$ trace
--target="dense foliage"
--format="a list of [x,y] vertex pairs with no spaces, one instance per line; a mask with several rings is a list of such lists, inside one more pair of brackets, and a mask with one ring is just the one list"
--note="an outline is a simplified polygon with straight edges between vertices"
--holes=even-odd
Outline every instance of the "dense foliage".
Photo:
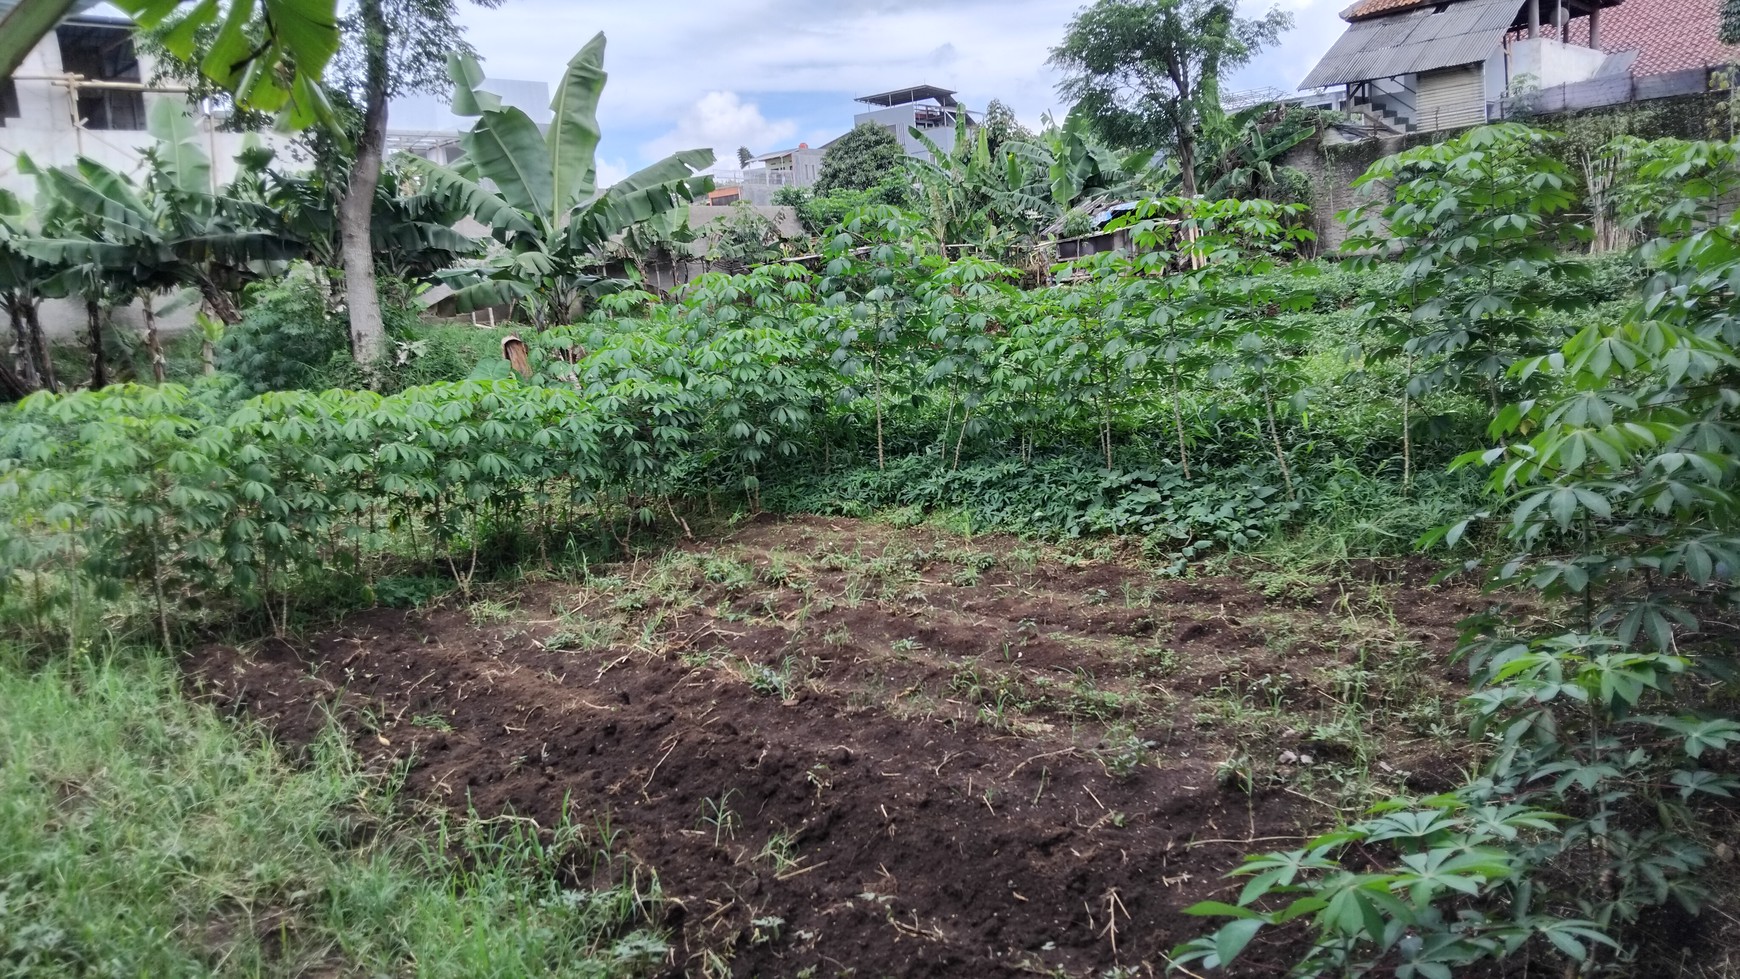
[[[1411,370],[1410,393],[1448,382],[1484,388],[1493,407],[1492,449],[1467,453],[1456,465],[1489,467],[1492,508],[1434,531],[1426,541],[1452,545],[1490,519],[1511,551],[1484,572],[1500,595],[1532,590],[1543,603],[1535,614],[1497,614],[1470,619],[1462,651],[1474,679],[1476,769],[1462,788],[1426,799],[1400,798],[1295,850],[1253,856],[1237,873],[1249,878],[1234,904],[1208,902],[1193,910],[1235,920],[1178,952],[1182,965],[1227,966],[1265,928],[1304,928],[1313,940],[1299,974],[1362,973],[1378,969],[1437,979],[1480,960],[1525,954],[1563,961],[1565,974],[1635,974],[1636,928],[1649,910],[1668,903],[1695,915],[1708,892],[1699,872],[1709,863],[1725,802],[1740,785],[1730,764],[1740,733],[1732,692],[1733,606],[1731,571],[1740,555],[1733,491],[1740,434],[1736,424],[1735,224],[1718,206],[1737,178],[1734,145],[1661,142],[1630,156],[1624,198],[1645,203],[1625,216],[1655,233],[1639,251],[1651,275],[1620,315],[1593,321],[1557,343],[1539,329],[1547,303],[1527,286],[1565,272],[1557,246],[1582,230],[1561,216],[1574,200],[1564,173],[1540,156],[1542,133],[1488,129],[1384,161],[1371,176],[1396,182],[1385,219],[1404,260],[1406,308],[1381,315],[1404,332],[1403,354],[1433,357]],[[1532,272],[1524,287],[1496,288],[1500,269]]]
[[814,188],[817,194],[826,195],[838,190],[861,191],[870,189],[898,170],[905,153],[897,138],[885,126],[864,122],[833,142],[824,154],[819,175]]
[[[230,381],[31,396],[12,413],[0,447],[6,600],[29,622],[64,604],[129,593],[143,598],[168,642],[174,609],[251,609],[282,628],[295,595],[334,588],[368,596],[389,557],[442,566],[464,588],[495,560],[581,547],[585,533],[684,519],[708,506],[949,513],[973,526],[1047,535],[1126,534],[1175,572],[1209,551],[1248,547],[1281,527],[1310,531],[1339,523],[1343,546],[1395,548],[1421,533],[1487,578],[1499,601],[1526,590],[1531,612],[1472,621],[1464,652],[1477,686],[1469,784],[1426,799],[1396,799],[1297,849],[1252,857],[1238,899],[1194,909],[1233,920],[1175,953],[1188,969],[1227,967],[1259,933],[1282,928],[1302,935],[1300,975],[1387,971],[1436,979],[1481,959],[1523,954],[1588,970],[1627,968],[1635,925],[1651,906],[1698,906],[1713,803],[1732,794],[1731,751],[1740,742],[1726,660],[1740,542],[1735,536],[1735,342],[1736,223],[1718,208],[1740,185],[1740,146],[1659,141],[1616,144],[1615,212],[1644,242],[1630,260],[1592,262],[1573,255],[1585,237],[1573,175],[1554,159],[1552,135],[1500,125],[1380,161],[1366,179],[1389,192],[1347,216],[1365,258],[1333,270],[1300,260],[1299,206],[1259,200],[1147,199],[1118,220],[1137,247],[1060,268],[1055,284],[1022,290],[1018,269],[944,248],[949,225],[888,206],[860,207],[825,235],[819,266],[776,264],[698,278],[672,303],[632,290],[603,295],[585,319],[529,336],[531,377],[494,360],[469,379],[382,393],[240,390]],[[1490,505],[1471,517],[1480,466],[1489,467]]]

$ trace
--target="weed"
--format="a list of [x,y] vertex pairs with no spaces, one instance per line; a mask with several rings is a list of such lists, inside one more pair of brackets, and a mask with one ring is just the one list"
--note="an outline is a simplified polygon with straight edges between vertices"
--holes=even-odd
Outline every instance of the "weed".
[[471,604],[467,610],[468,616],[473,624],[482,625],[505,622],[515,614],[515,609],[503,602],[496,600],[480,600]]
[[800,861],[797,855],[796,844],[796,833],[789,830],[783,830],[773,834],[754,858],[770,862],[776,874],[783,873],[796,867]]
[[441,714],[417,714],[412,717],[411,724],[416,727],[445,732],[449,732],[453,730],[451,723]]
[[741,827],[741,817],[729,807],[731,798],[739,793],[734,789],[728,789],[717,797],[708,797],[703,799],[700,822],[702,826],[711,828],[715,847],[721,846],[725,839],[734,839],[736,830]]
[[777,669],[745,660],[746,677],[751,689],[758,694],[769,696],[776,696],[783,701],[790,701],[795,694],[794,667],[796,662],[793,657],[787,656]]
[[703,574],[708,581],[724,585],[729,590],[735,591],[745,589],[752,585],[755,577],[753,567],[745,562],[728,556],[715,554],[706,558],[702,564]]
[[1161,678],[1175,676],[1179,671],[1181,666],[1179,653],[1171,648],[1162,647],[1145,650],[1143,654],[1149,663],[1148,672]]
[[831,770],[827,764],[817,762],[806,771],[806,779],[814,791],[815,800],[819,802],[823,796],[826,789],[831,788],[831,781],[829,777]]
[[1250,795],[1254,792],[1255,777],[1253,762],[1247,754],[1239,753],[1224,760],[1216,766],[1216,781],[1222,787]]
[[1094,753],[1110,777],[1120,780],[1127,780],[1148,760],[1156,746],[1153,741],[1142,739],[1133,732],[1121,731],[1115,734],[1110,733]]
[[1325,575],[1294,569],[1271,569],[1246,573],[1246,579],[1269,599],[1292,605],[1303,605],[1316,604],[1318,591],[1331,580]]
[[609,620],[595,620],[572,621],[553,632],[541,642],[545,649],[555,651],[572,650],[586,652],[599,652],[611,648],[621,637],[621,628]]
[[[91,966],[137,976],[276,975],[305,971],[298,963],[326,962],[348,975],[609,975],[667,956],[667,944],[645,924],[661,916],[659,888],[642,877],[581,892],[564,885],[577,858],[596,842],[577,825],[438,816],[410,821],[397,813],[392,782],[368,775],[337,728],[318,736],[297,764],[288,763],[267,741],[185,696],[175,660],[152,649],[96,649],[88,659],[25,662],[0,648],[0,839],[11,859],[0,879],[0,962],[14,975],[86,975]],[[432,716],[418,715],[411,723],[433,728]],[[222,950],[207,943],[221,931]]]

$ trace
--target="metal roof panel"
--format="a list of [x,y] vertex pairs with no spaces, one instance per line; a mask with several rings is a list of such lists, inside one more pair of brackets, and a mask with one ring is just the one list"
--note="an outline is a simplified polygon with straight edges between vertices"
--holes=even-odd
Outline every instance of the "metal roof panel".
[[1496,50],[1520,9],[1524,0],[1462,0],[1441,10],[1423,9],[1353,23],[1299,86],[1307,89],[1415,73],[1483,61]]

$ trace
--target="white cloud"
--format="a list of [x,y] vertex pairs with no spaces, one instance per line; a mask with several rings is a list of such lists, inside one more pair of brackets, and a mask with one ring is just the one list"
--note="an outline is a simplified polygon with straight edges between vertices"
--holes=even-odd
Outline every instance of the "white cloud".
[[[933,84],[959,90],[962,101],[975,109],[998,97],[1031,123],[1048,111],[1060,117],[1064,110],[1054,91],[1059,76],[1045,62],[1083,0],[738,0],[722,22],[716,4],[699,0],[664,0],[660,4],[578,3],[573,0],[515,0],[492,11],[462,3],[462,17],[491,77],[554,81],[568,58],[595,30],[607,33],[610,80],[599,111],[609,152],[630,155],[701,145],[715,146],[722,161],[745,144],[758,151],[796,142],[796,136],[827,128],[830,138],[850,128],[856,95],[915,84]],[[1278,46],[1225,82],[1229,90],[1273,86],[1290,90],[1346,26],[1336,15],[1350,0],[1243,0],[1243,13],[1254,16],[1275,2],[1294,13],[1298,24]],[[635,133],[628,147],[612,143],[612,134]]]
[[736,149],[745,145],[757,154],[783,148],[798,130],[796,122],[789,119],[770,120],[764,117],[759,106],[753,102],[745,102],[737,93],[730,91],[709,91],[679,114],[675,128],[641,146],[642,156],[650,161],[680,150],[694,148],[712,148],[721,167],[732,168],[736,166]]
[[600,188],[606,188],[620,181],[630,175],[632,169],[625,160],[618,158],[614,160],[598,157],[595,162],[596,168],[595,185]]

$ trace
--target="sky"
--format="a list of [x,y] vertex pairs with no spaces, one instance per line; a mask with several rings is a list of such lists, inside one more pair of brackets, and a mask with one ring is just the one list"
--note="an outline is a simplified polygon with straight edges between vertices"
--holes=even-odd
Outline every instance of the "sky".
[[[599,112],[603,137],[598,154],[601,183],[608,183],[677,149],[713,147],[723,166],[734,167],[739,145],[759,154],[807,143],[818,146],[850,128],[858,96],[924,83],[954,89],[963,103],[978,111],[993,97],[1008,103],[1021,119],[1035,126],[1044,113],[1064,114],[1054,90],[1058,77],[1044,62],[1080,5],[1076,0],[775,0],[604,2],[600,0],[508,0],[496,10],[482,9],[461,1],[462,19],[490,77],[556,82],[567,60],[598,30],[608,37],[605,65],[609,75]],[[1296,23],[1278,44],[1222,84],[1225,91],[1268,87],[1291,91],[1346,26],[1337,15],[1350,0],[1265,0],[1292,12]],[[1256,0],[1243,0],[1241,12],[1252,16],[1265,8]]]

